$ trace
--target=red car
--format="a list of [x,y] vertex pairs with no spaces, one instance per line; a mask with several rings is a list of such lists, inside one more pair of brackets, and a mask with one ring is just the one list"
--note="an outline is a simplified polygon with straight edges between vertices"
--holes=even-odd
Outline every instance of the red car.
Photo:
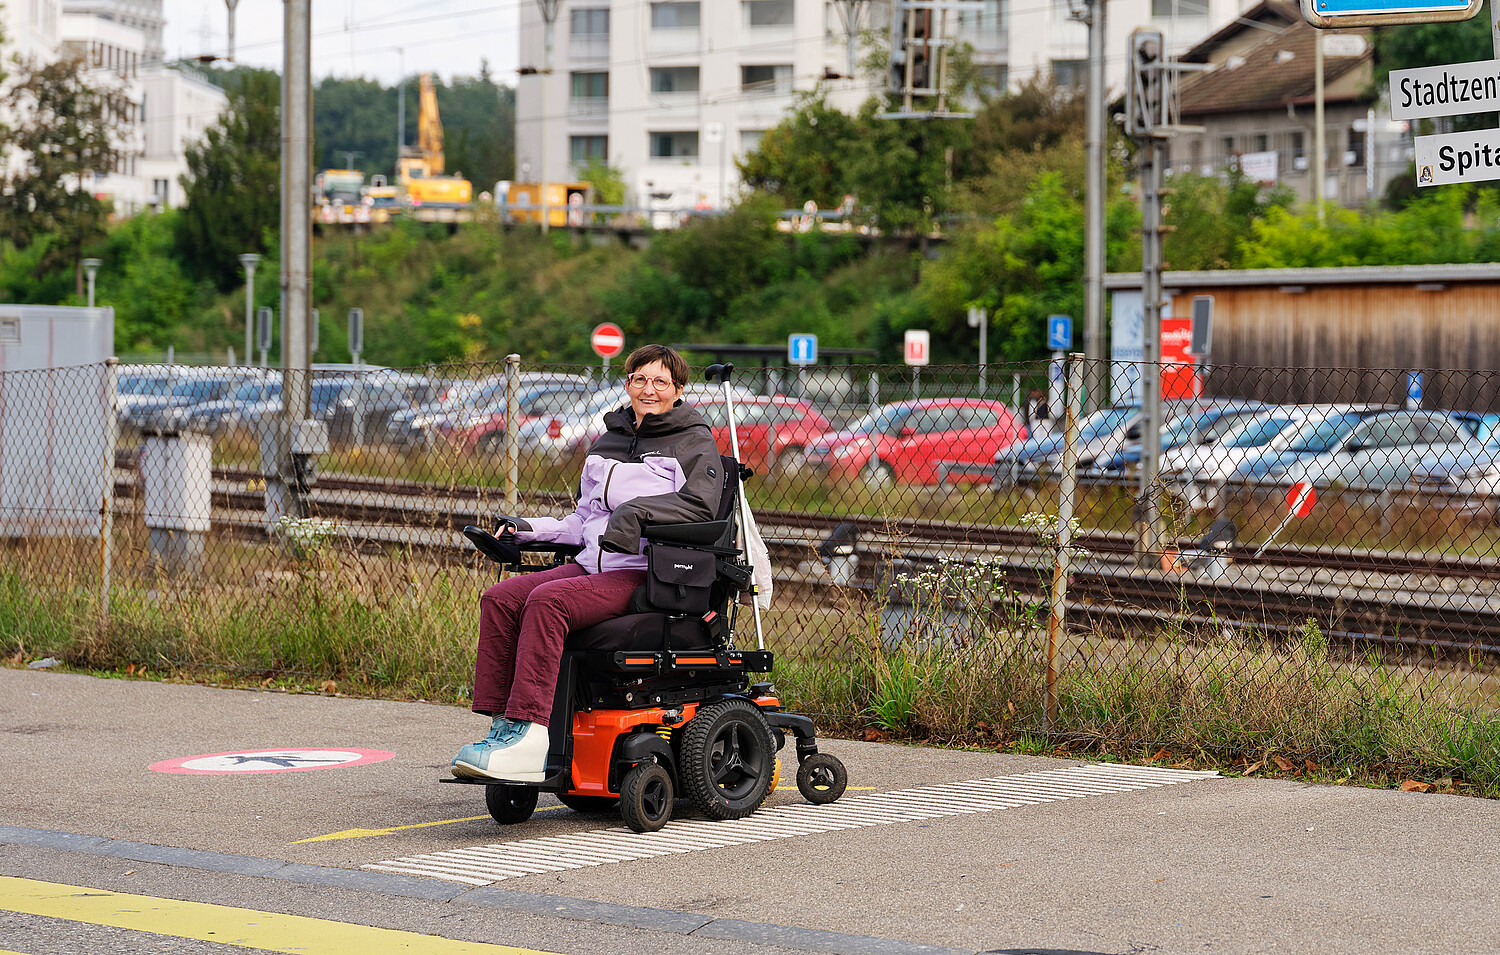
[[808,463],[815,469],[834,478],[862,477],[876,486],[898,481],[911,484],[937,484],[939,461],[991,463],[996,452],[1025,437],[1025,429],[1009,407],[997,401],[956,398],[939,398],[898,402],[881,406],[846,429],[821,435],[810,448]]
[[[434,432],[451,446],[466,453],[496,454],[502,452],[507,420],[506,401],[503,393],[478,406],[454,409],[434,425]],[[518,393],[519,423],[566,410],[589,392],[590,385],[582,379],[538,384],[523,384]]]
[[[828,431],[831,423],[806,400],[780,397],[754,397],[734,400],[736,431],[743,464],[759,474],[766,474],[772,469],[796,470],[804,466],[807,449],[817,437]],[[694,405],[711,426],[721,453],[731,454],[729,433],[722,402],[698,401]]]

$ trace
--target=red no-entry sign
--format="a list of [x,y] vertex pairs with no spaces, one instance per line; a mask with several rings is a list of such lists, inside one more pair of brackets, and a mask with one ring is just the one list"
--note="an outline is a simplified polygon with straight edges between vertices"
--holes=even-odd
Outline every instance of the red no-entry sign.
[[1309,482],[1297,482],[1290,487],[1287,496],[1287,505],[1290,513],[1295,517],[1304,518],[1310,514],[1316,502],[1316,491]]
[[617,325],[613,323],[602,323],[593,329],[590,341],[592,347],[596,354],[603,358],[611,358],[621,353],[624,349],[625,340],[623,330]]

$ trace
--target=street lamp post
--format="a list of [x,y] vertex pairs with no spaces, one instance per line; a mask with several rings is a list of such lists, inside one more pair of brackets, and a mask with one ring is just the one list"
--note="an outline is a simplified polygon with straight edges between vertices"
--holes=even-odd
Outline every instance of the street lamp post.
[[244,364],[249,366],[253,352],[254,308],[254,281],[255,271],[261,255],[253,253],[240,254],[239,259],[247,274],[245,313],[245,339]]
[[81,263],[85,271],[87,280],[87,306],[92,309],[95,305],[95,286],[96,274],[102,263],[99,258],[83,258]]

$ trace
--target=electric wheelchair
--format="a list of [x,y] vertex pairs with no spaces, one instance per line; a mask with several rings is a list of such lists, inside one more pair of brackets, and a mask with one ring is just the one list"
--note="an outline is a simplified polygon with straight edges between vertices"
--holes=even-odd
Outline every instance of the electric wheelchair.
[[[675,798],[685,794],[699,811],[711,819],[737,819],[756,811],[778,784],[781,764],[776,756],[790,733],[795,740],[798,790],[809,802],[835,802],[844,792],[848,774],[838,758],[818,751],[812,719],[783,711],[771,682],[751,682],[751,674],[769,674],[775,659],[764,647],[749,561],[737,544],[746,509],[741,481],[751,473],[740,466],[729,382],[732,363],[708,367],[706,379],[722,382],[733,454],[723,458],[724,487],[717,516],[708,522],[645,527],[648,582],[634,593],[628,614],[571,632],[566,639],[551,717],[545,779],[537,782],[444,777],[443,783],[484,785],[488,811],[500,824],[522,823],[533,814],[540,792],[554,792],[563,804],[579,812],[619,811],[628,827],[640,833],[658,830],[670,820]],[[506,551],[488,531],[470,525],[463,532],[485,556],[520,572],[543,570],[566,560],[582,548],[541,542],[519,545],[523,552],[554,555],[551,563],[514,563],[514,550]],[[736,636],[741,594],[750,594],[757,649],[739,649]]]

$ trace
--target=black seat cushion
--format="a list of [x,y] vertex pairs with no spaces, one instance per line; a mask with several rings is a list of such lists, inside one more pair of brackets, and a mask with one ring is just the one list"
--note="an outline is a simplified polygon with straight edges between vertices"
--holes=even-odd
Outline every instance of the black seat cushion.
[[662,613],[636,613],[610,619],[569,633],[565,643],[566,650],[658,650],[663,648],[663,628],[668,630],[667,647],[674,650],[712,649],[716,642],[707,632],[705,625],[696,617],[672,618]]

